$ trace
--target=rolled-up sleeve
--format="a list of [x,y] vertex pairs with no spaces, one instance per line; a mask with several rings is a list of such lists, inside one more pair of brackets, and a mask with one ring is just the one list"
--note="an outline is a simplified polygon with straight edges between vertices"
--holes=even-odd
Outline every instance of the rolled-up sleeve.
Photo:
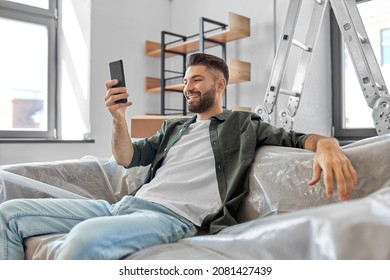
[[165,121],[162,128],[162,129],[158,131],[155,135],[149,138],[142,139],[133,141],[133,145],[134,151],[132,162],[130,164],[127,168],[138,166],[146,166],[152,163],[160,146],[161,140],[163,137],[165,129]]

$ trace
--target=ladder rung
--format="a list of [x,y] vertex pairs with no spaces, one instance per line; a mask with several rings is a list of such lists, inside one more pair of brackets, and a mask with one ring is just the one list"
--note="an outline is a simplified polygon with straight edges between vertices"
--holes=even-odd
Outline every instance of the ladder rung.
[[383,85],[379,84],[380,83],[375,82],[376,86],[379,90],[382,90],[383,89]]
[[310,52],[311,52],[312,48],[305,45],[295,39],[293,39],[292,42],[294,45],[300,48],[305,51]]
[[301,94],[297,92],[294,92],[290,90],[282,89],[282,87],[279,91],[279,93],[280,93],[290,96],[296,97],[300,97]]
[[358,36],[361,43],[363,44],[367,42],[367,39],[362,36],[361,34],[357,33]]

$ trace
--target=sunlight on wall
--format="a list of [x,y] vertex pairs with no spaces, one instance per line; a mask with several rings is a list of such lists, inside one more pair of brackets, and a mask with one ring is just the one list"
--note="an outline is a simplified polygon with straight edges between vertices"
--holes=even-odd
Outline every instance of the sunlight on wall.
[[61,29],[59,33],[60,61],[59,59],[60,79],[59,87],[60,91],[60,114],[61,138],[65,140],[70,140],[89,139],[90,131],[90,111],[89,107],[90,101],[90,31],[91,1],[68,1],[60,1],[61,9],[62,13],[60,17],[61,25]]

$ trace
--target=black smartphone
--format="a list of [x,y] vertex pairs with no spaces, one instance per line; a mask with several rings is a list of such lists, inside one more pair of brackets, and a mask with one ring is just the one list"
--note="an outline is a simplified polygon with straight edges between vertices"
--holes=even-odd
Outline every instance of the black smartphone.
[[[111,62],[109,64],[111,79],[117,79],[118,81],[118,83],[113,87],[126,87],[125,80],[124,72],[123,61],[122,60],[119,60]],[[118,100],[114,103],[126,103],[127,101],[127,99],[125,98],[123,99]]]

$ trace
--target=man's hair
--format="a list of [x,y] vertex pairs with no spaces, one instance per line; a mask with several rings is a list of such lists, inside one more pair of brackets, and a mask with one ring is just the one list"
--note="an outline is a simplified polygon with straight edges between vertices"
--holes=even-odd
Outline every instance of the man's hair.
[[209,69],[218,71],[222,72],[226,81],[226,83],[228,83],[229,77],[229,70],[227,65],[224,60],[216,56],[208,54],[202,53],[197,53],[190,55],[187,64],[187,68],[191,66],[200,65],[206,66]]

